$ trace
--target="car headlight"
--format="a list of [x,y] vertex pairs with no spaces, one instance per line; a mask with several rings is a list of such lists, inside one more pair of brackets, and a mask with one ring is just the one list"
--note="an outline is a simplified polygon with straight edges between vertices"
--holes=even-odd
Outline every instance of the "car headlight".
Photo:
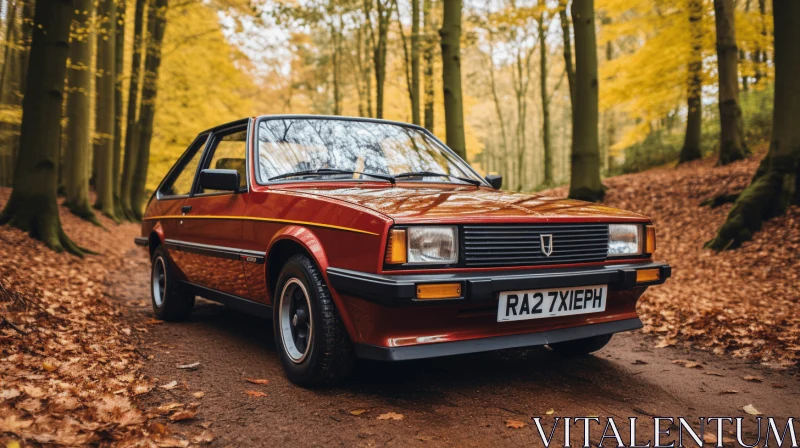
[[608,257],[618,256],[639,255],[642,253],[642,230],[643,226],[638,224],[609,224]]
[[393,229],[390,233],[387,248],[385,262],[389,264],[453,264],[458,262],[457,226],[411,226],[406,229]]

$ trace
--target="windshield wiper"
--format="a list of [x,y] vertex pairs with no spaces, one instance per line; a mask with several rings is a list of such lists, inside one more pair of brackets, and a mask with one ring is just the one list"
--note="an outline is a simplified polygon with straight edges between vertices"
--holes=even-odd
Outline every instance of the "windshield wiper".
[[449,174],[438,173],[434,172],[426,171],[419,171],[417,172],[407,172],[395,175],[394,178],[413,177],[446,177],[456,179],[476,186],[480,186],[483,184],[479,181],[474,179],[465,178]]
[[385,180],[394,184],[395,180],[393,177],[370,173],[347,170],[324,168],[320,168],[318,169],[297,171],[283,174],[269,178],[268,181],[283,179],[293,177],[308,175],[342,174],[355,174],[373,177],[379,179]]

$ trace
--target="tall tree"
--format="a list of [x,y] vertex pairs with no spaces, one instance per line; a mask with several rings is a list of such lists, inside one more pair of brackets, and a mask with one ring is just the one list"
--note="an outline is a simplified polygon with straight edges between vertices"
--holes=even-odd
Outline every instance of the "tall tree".
[[761,163],[750,185],[741,193],[715,238],[708,242],[705,246],[718,250],[733,248],[750,239],[761,227],[763,221],[784,213],[789,205],[800,205],[800,109],[800,85],[797,81],[797,74],[800,70],[800,22],[800,2],[779,0],[773,3],[775,66],[775,86],[772,135],[768,153]]
[[703,28],[702,22],[703,8],[702,0],[688,0],[689,22],[689,33],[691,40],[690,60],[688,66],[687,101],[687,117],[685,139],[679,158],[679,164],[702,158],[701,143],[702,107],[701,97],[702,93],[702,71],[703,57],[702,50]]
[[434,66],[435,32],[434,15],[432,10],[434,0],[423,0],[424,44],[423,57],[425,66],[423,78],[424,100],[424,127],[431,132],[434,132],[434,98],[435,94],[434,81]]
[[575,88],[576,90],[575,75],[575,70],[573,64],[571,33],[570,21],[568,15],[568,0],[560,0],[558,10],[562,32],[563,46],[563,51],[565,66],[565,71],[567,76],[568,84],[570,91],[570,97],[571,105],[574,110]]
[[442,27],[440,31],[441,43],[446,136],[447,145],[466,161],[466,147],[464,125],[463,101],[461,81],[460,48],[462,7],[462,0],[443,0],[444,9]]
[[141,220],[150,150],[156,101],[158,90],[158,79],[161,62],[162,44],[165,30],[167,23],[166,16],[168,5],[168,0],[150,0],[148,11],[148,36],[143,78],[142,93],[138,128],[139,132],[136,169],[133,176],[131,188],[131,204],[136,219]]
[[376,88],[376,118],[383,118],[386,72],[388,33],[392,13],[391,0],[376,0],[377,24],[377,31],[374,30],[372,23],[372,0],[364,0],[365,6],[365,11],[369,24],[370,38],[373,55],[373,65]]
[[597,53],[594,7],[594,0],[573,0],[571,11],[575,37],[575,57],[576,67],[573,115],[570,198],[594,202],[601,200],[606,193],[600,178],[598,119],[599,107]]
[[114,127],[112,174],[115,216],[125,217],[121,206],[121,198],[120,194],[121,186],[122,142],[123,138],[122,133],[123,123],[125,119],[123,104],[124,87],[123,80],[125,40],[126,0],[114,0],[118,4],[116,14],[116,28],[114,36]]
[[95,184],[97,195],[95,207],[108,217],[115,218],[114,193],[114,185],[116,177],[113,171],[114,156],[115,80],[114,66],[115,60],[116,0],[99,0],[97,7],[97,25],[96,46],[97,50],[96,61],[96,98],[94,155],[95,159]]
[[734,17],[735,9],[734,0],[714,0],[719,87],[720,135],[720,147],[719,164],[724,165],[745,158],[748,153],[744,136],[744,126],[739,102],[738,55],[735,33]]
[[89,165],[91,146],[91,134],[92,128],[90,119],[91,67],[92,47],[91,40],[93,36],[92,24],[94,9],[94,0],[74,0],[76,13],[72,25],[68,77],[67,120],[64,165],[64,185],[66,196],[65,205],[77,216],[92,221],[96,220],[89,201]]
[[412,123],[418,125],[422,125],[420,114],[420,0],[410,0],[412,5],[412,21],[411,44],[411,96],[412,118]]
[[16,166],[12,194],[0,215],[0,224],[8,224],[28,232],[56,251],[66,250],[72,253],[81,254],[81,249],[67,237],[61,225],[57,205],[57,192],[60,133],[64,84],[66,77],[70,27],[74,11],[72,0],[36,0],[34,21],[37,25],[33,30],[23,105],[19,156]]
[[553,161],[551,144],[550,139],[550,103],[547,85],[547,74],[548,70],[547,61],[547,57],[548,53],[546,39],[545,13],[546,5],[542,1],[539,6],[540,8],[540,13],[537,19],[538,38],[540,47],[540,95],[542,106],[542,137],[544,161],[544,185],[552,185],[554,180],[553,173]]
[[134,213],[131,201],[131,186],[133,174],[136,170],[138,144],[137,140],[138,136],[137,116],[138,98],[141,75],[141,67],[144,42],[143,43],[144,17],[146,5],[146,0],[136,0],[134,15],[133,46],[127,109],[126,114],[126,130],[124,150],[124,158],[120,194],[121,205],[124,216],[129,219],[135,219],[136,215]]

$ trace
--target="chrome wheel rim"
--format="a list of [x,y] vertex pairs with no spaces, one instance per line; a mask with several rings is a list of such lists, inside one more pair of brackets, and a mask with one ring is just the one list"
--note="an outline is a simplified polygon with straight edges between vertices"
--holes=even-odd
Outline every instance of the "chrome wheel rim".
[[309,295],[305,287],[299,279],[293,277],[284,285],[281,295],[279,314],[279,321],[281,337],[285,352],[292,362],[297,364],[303,362],[307,356],[312,342],[313,330],[313,320]]
[[166,269],[164,261],[162,257],[158,257],[153,264],[153,271],[151,279],[152,286],[153,298],[155,305],[160,308],[164,302],[164,296],[166,289]]

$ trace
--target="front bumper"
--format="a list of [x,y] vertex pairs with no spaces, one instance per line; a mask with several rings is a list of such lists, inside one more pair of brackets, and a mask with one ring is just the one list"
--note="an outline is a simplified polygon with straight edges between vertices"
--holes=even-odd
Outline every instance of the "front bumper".
[[[416,299],[417,284],[461,283],[462,298],[446,299],[446,301],[487,302],[494,300],[499,292],[506,291],[524,290],[608,284],[611,291],[627,290],[661,284],[671,276],[671,267],[665,263],[655,262],[643,263],[564,268],[457,273],[445,273],[402,275],[374,274],[331,267],[327,269],[327,275],[332,287],[340,292],[374,302],[383,306],[403,306],[427,304],[442,304],[443,300],[429,300],[421,301]],[[658,269],[660,277],[656,280],[637,283],[637,270]]]

